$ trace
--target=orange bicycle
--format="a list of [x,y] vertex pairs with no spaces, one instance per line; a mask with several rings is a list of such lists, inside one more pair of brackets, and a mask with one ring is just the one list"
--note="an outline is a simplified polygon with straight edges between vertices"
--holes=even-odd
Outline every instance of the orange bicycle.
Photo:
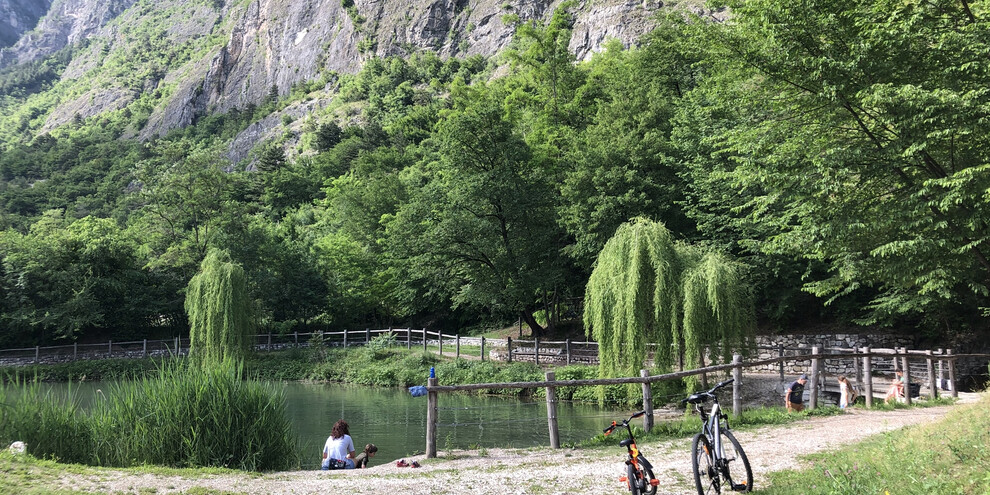
[[644,415],[646,411],[640,411],[620,423],[613,422],[609,427],[603,430],[606,436],[610,434],[618,427],[626,427],[629,437],[620,442],[620,446],[626,446],[629,458],[625,461],[626,467],[626,476],[620,477],[620,481],[624,481],[633,495],[655,495],[659,481],[654,477],[651,464],[640,452],[636,445],[634,436],[629,422]]

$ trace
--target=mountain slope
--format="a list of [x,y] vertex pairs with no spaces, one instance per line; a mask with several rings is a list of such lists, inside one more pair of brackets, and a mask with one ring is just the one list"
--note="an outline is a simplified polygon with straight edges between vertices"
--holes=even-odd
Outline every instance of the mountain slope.
[[[133,134],[145,140],[192,123],[200,115],[258,104],[271,94],[286,95],[294,85],[336,72],[355,73],[369,57],[410,54],[418,50],[431,50],[443,56],[496,55],[510,43],[514,27],[503,20],[508,15],[523,20],[545,20],[561,2],[525,0],[504,1],[424,0],[411,2],[394,0],[245,0],[239,1],[203,0],[127,0],[108,4],[94,0],[56,0],[37,28],[0,53],[0,66],[37,61],[72,46],[73,58],[45,98],[26,99],[32,109],[27,119],[36,121],[32,134],[47,132],[76,118],[86,118],[124,109],[137,116]],[[609,1],[574,5],[576,20],[570,48],[581,58],[587,58],[611,37],[630,45],[650,29],[658,4]]]

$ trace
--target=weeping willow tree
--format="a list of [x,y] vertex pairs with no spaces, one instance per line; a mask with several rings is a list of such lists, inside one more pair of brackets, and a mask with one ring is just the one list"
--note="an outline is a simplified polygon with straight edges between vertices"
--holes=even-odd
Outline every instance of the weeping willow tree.
[[704,362],[704,348],[711,348],[713,357],[720,356],[726,360],[732,349],[742,343],[754,326],[752,300],[743,279],[742,266],[722,255],[674,241],[671,234],[662,223],[641,219],[636,219],[621,226],[600,252],[586,288],[584,318],[586,333],[599,343],[600,377],[635,376],[647,360],[647,343],[655,343],[654,368],[669,370],[677,359],[682,365],[696,366]]
[[245,274],[241,266],[232,262],[227,251],[210,250],[201,265],[199,273],[191,279],[187,288],[185,307],[190,323],[190,354],[198,364],[209,365],[242,358],[248,351],[253,324]]

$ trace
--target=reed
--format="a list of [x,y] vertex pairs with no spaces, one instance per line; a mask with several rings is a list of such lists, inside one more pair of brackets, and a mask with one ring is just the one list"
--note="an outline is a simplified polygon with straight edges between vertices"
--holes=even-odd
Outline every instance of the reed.
[[[92,431],[89,424],[81,414],[77,395],[70,389],[69,394],[56,394],[40,380],[26,380],[18,377],[8,384],[0,384],[0,445],[5,446],[14,441],[27,442],[29,452],[65,462],[91,463],[93,459]],[[19,392],[13,393],[15,387]]]
[[119,382],[100,393],[94,405],[87,411],[80,410],[77,401],[46,396],[37,385],[28,386],[11,407],[4,399],[3,414],[10,413],[11,421],[5,416],[0,431],[0,440],[19,439],[29,442],[29,451],[35,456],[96,465],[122,467],[149,464],[178,467],[223,467],[255,471],[283,470],[297,467],[299,463],[282,392],[267,384],[244,380],[243,366],[229,362],[213,367],[184,366],[176,363],[163,367],[156,376]]

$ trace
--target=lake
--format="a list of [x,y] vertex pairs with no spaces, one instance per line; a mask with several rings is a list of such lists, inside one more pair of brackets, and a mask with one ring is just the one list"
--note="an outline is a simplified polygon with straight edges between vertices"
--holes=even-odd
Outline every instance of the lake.
[[[369,465],[390,463],[400,458],[425,451],[427,397],[413,397],[404,389],[376,388],[350,385],[280,382],[275,384],[284,390],[289,414],[296,435],[303,469],[318,469],[321,450],[334,422],[342,418],[348,422],[356,450],[360,452],[366,443],[375,443],[380,449]],[[449,449],[549,446],[546,404],[542,399],[532,401],[509,398],[440,393],[438,404],[437,450],[440,457]],[[560,441],[562,445],[584,441],[595,436],[613,420],[626,418],[631,412],[602,409],[590,404],[560,401],[557,408]],[[85,408],[99,390],[106,394],[113,387],[99,382],[72,383],[73,391]],[[67,384],[52,384],[56,390],[65,390]]]

